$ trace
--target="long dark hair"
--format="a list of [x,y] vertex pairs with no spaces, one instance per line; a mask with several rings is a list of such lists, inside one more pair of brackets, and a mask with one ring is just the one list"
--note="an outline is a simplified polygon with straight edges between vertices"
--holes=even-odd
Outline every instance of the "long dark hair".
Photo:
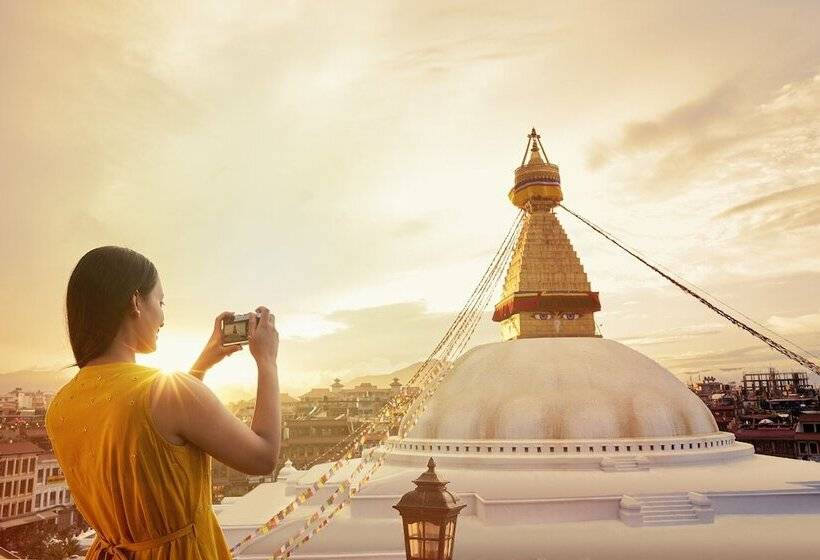
[[103,246],[91,250],[79,260],[69,279],[66,296],[66,317],[70,341],[77,366],[83,367],[91,360],[103,354],[109,347],[116,336],[128,310],[130,298],[138,291],[144,297],[154,288],[158,280],[158,274],[154,265],[144,256],[128,248],[115,246]]

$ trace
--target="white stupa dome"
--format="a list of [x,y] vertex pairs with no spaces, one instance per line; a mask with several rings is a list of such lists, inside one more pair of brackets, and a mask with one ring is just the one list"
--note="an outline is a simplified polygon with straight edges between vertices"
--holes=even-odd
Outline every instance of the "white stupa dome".
[[576,338],[530,338],[482,345],[474,348],[457,361],[452,371],[436,391],[407,437],[425,439],[462,439],[481,440],[677,437],[716,433],[718,429],[711,413],[698,397],[670,372],[646,356],[617,342],[600,338],[580,337]]

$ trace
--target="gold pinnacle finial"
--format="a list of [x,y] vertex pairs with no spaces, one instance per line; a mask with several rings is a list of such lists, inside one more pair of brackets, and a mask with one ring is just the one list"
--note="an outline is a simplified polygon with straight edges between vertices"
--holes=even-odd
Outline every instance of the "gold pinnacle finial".
[[536,141],[534,139],[530,151],[530,158],[527,165],[532,165],[543,164],[544,160],[542,159],[539,147]]
[[[540,136],[534,127],[528,135],[527,147],[520,167],[515,170],[515,183],[509,194],[510,199],[517,207],[524,208],[529,201],[534,199],[543,200],[552,206],[558,204],[562,199],[558,166],[550,162],[543,151],[540,141]],[[530,155],[529,161],[526,161],[528,151]]]
[[[528,135],[529,141],[531,145],[530,150],[530,159],[528,163],[533,165],[541,163],[544,163],[544,159],[542,159],[541,155],[540,136],[534,127],[533,127],[530,134]],[[546,154],[544,154],[544,158],[546,158]],[[545,160],[549,163],[548,159]]]

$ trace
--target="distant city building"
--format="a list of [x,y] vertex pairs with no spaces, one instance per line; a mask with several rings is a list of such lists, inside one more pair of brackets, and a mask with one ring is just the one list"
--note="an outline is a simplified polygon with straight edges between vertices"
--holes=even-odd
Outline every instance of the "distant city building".
[[5,529],[31,521],[25,515],[32,513],[37,457],[44,452],[41,448],[31,442],[23,441],[0,443],[0,529]]
[[53,453],[45,453],[38,456],[36,471],[35,491],[33,511],[36,513],[40,512],[44,518],[61,517],[58,521],[58,526],[62,527],[75,524],[77,516],[70,491],[67,485],[63,471]]
[[756,453],[775,456],[820,461],[820,432],[817,428],[820,423],[820,402],[817,389],[810,384],[807,372],[781,372],[771,368],[764,372],[750,372],[744,374],[740,383],[721,383],[711,376],[689,386],[703,401],[713,414],[720,429],[733,433],[738,441],[749,443],[754,446]]
[[18,387],[0,397],[0,501],[0,547],[22,533],[31,530],[33,525],[52,524],[60,529],[77,524],[85,524],[75,507],[61,468],[51,451],[51,445],[44,426],[44,412],[54,394],[40,391],[30,392]]
[[17,387],[4,395],[0,395],[0,415],[17,415],[26,410],[26,415],[33,415],[44,412],[54,393],[39,391],[24,391],[22,387]]
[[[379,413],[392,397],[402,391],[402,384],[394,377],[389,387],[382,388],[366,381],[351,388],[346,388],[337,377],[329,389],[315,388],[302,395],[296,407],[296,416],[283,423],[283,437],[279,466],[290,460],[295,468],[302,468],[319,459],[332,460],[327,454],[360,427],[377,419]],[[383,425],[368,434],[368,442],[374,444],[395,432],[398,426]],[[410,386],[405,389],[411,395],[417,395],[419,388]]]

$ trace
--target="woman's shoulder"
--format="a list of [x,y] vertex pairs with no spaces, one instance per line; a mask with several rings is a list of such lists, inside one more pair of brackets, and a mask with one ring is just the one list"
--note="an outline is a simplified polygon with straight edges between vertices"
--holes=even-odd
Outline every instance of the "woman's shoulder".
[[187,398],[198,398],[202,391],[209,390],[202,380],[187,372],[175,371],[166,372],[158,370],[155,375],[151,375],[151,393],[155,399],[163,397],[172,400],[184,400]]

